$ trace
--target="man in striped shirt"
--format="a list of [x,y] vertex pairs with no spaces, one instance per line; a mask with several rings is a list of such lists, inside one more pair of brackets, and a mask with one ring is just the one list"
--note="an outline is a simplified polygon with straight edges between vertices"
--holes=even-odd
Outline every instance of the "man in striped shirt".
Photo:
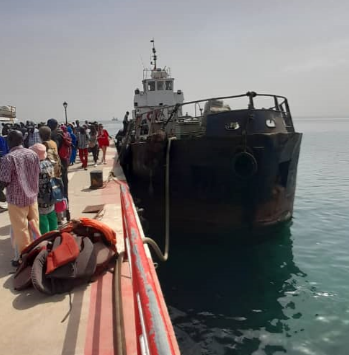
[[31,236],[29,231],[28,222],[31,221],[38,230],[39,228],[39,217],[37,201],[39,182],[40,162],[37,154],[30,150],[23,147],[23,136],[20,131],[12,130],[7,137],[10,152],[1,159],[0,164],[0,188],[6,187],[6,196],[8,204],[8,210],[13,232],[15,244],[19,253],[31,242]]
[[42,143],[39,133],[39,130],[33,126],[29,126],[28,129],[28,135],[26,140],[25,141],[25,146],[28,148],[32,146],[37,143]]
[[80,127],[78,132],[77,135],[78,146],[80,161],[81,159],[82,164],[81,168],[83,168],[87,171],[88,155],[88,147],[89,143],[88,142],[89,138],[84,127]]

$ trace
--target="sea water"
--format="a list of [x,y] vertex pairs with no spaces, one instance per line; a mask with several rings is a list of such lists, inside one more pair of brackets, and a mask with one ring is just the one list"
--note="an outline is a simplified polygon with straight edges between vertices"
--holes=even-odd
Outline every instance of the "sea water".
[[259,355],[264,354],[345,355],[349,353],[349,119],[299,119],[294,121],[297,131],[304,133],[298,170],[297,191],[292,225],[270,234],[263,240],[236,245],[226,240],[221,243],[219,234],[212,242],[189,243],[185,246],[175,244],[176,235],[171,235],[170,261],[158,267],[160,280],[182,354],[186,355],[207,354],[247,354]]
[[102,123],[105,130],[106,129],[108,132],[110,136],[114,138],[118,131],[123,128],[123,126],[122,121],[115,121],[109,120],[111,121],[100,121],[101,125]]

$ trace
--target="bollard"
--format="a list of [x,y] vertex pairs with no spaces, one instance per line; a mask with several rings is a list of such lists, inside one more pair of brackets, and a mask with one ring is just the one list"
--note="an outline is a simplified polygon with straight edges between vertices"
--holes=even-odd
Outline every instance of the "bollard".
[[90,189],[97,189],[103,187],[103,171],[101,170],[95,170],[90,172],[90,176],[91,184]]

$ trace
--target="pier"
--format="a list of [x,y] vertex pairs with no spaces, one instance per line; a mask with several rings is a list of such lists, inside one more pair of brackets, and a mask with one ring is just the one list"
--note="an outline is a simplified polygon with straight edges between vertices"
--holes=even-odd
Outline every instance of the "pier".
[[[107,224],[116,232],[119,257],[112,272],[107,272],[92,283],[78,287],[68,294],[60,294],[49,296],[44,295],[32,288],[22,291],[15,291],[13,287],[13,276],[15,269],[10,265],[13,254],[10,238],[10,223],[7,211],[0,213],[0,295],[1,299],[0,312],[2,314],[0,347],[3,354],[16,354],[57,355],[80,354],[90,355],[101,354],[105,355],[110,354],[126,355],[142,354],[145,348],[151,354],[180,354],[158,280],[149,249],[142,241],[144,235],[130,194],[122,170],[117,161],[114,150],[110,148],[107,154],[107,164],[94,168],[90,160],[87,172],[78,168],[79,164],[70,167],[68,175],[71,219],[77,219],[81,217],[96,218]],[[90,174],[91,170],[103,170],[104,188],[90,190]],[[92,213],[85,212],[92,209]]]

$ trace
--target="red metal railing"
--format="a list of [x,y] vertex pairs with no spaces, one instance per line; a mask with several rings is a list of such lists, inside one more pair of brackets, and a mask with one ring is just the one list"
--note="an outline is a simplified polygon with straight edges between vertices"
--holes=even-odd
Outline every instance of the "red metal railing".
[[178,346],[169,316],[158,281],[155,269],[150,254],[148,257],[142,239],[143,233],[134,206],[133,201],[126,184],[120,184],[124,235],[126,247],[126,252],[130,265],[134,296],[135,316],[138,354],[155,355],[176,355],[180,354]]

